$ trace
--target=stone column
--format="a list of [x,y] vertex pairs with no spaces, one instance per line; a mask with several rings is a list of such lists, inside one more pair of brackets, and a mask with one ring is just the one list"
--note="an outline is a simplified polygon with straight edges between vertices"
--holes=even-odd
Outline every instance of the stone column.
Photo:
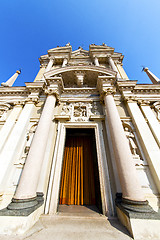
[[138,137],[144,153],[146,157],[148,163],[153,177],[155,181],[155,183],[157,187],[159,192],[160,192],[160,165],[159,160],[160,154],[160,150],[158,146],[146,121],[136,101],[128,100],[126,98],[128,109],[131,117],[134,123]]
[[112,69],[116,72],[117,72],[117,78],[120,79],[121,77],[115,64],[111,56],[109,56],[108,59],[110,65]]
[[[54,58],[50,58],[49,62],[44,72],[45,73],[51,69],[53,65],[54,61]],[[43,76],[41,80],[42,81],[46,80],[45,79],[43,74]]]
[[62,67],[65,67],[66,66],[68,62],[67,58],[64,58],[63,61]]
[[5,82],[1,83],[1,86],[7,87],[11,87],[14,83],[18,76],[21,72],[21,70],[17,70],[15,74]]
[[3,147],[6,142],[7,139],[13,128],[13,127],[15,124],[16,119],[18,119],[18,117],[22,109],[22,104],[21,104],[18,102],[13,104],[15,104],[15,105],[13,109],[12,109],[10,114],[2,128],[1,127],[0,134],[0,152],[1,152]]
[[36,194],[39,177],[40,172],[41,170],[41,166],[43,162],[48,136],[50,129],[51,122],[53,117],[53,113],[56,101],[56,98],[54,94],[52,94],[47,96],[46,100],[40,119],[31,145],[21,177],[15,194],[12,200],[12,202],[8,207],[8,209],[20,209],[32,207],[38,204],[37,200],[36,199]]
[[49,71],[52,67],[54,62],[54,58],[50,58],[50,60],[46,68],[45,72]]
[[[11,163],[15,161],[19,156],[19,152],[23,150],[21,149],[22,145],[22,142],[24,142],[25,136],[27,132],[27,128],[29,124],[29,122],[32,112],[34,108],[34,103],[28,102],[27,102],[24,107],[9,137],[5,143],[5,144],[0,154],[0,184],[2,183],[2,179],[4,182],[4,178],[8,177],[7,176],[6,172],[9,172],[10,166],[11,168]],[[3,188],[3,187],[4,186],[0,187]]]
[[99,62],[97,57],[94,57],[94,62],[95,66],[99,66]]
[[122,190],[122,194],[123,200],[124,201],[131,203],[137,202],[138,203],[146,203],[139,181],[138,182],[135,166],[133,161],[132,156],[123,128],[116,105],[114,101],[112,94],[113,93],[109,91],[105,94],[104,99],[106,112],[107,120],[111,137],[113,147],[115,155],[118,172]]

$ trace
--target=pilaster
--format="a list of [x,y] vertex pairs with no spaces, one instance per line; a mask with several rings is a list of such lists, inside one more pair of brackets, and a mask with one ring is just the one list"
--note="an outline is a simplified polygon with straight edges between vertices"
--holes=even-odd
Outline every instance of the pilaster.
[[146,102],[139,101],[139,103],[141,110],[144,115],[145,118],[147,119],[149,127],[150,127],[152,133],[155,138],[158,145],[160,148],[160,124],[158,120],[152,110],[150,106],[150,102],[148,101],[149,102],[144,101]]
[[0,131],[0,140],[1,138],[0,145],[0,152],[1,152],[3,148],[5,143],[6,143],[7,139],[11,132],[16,121],[17,120],[22,109],[22,104],[19,102],[15,102],[12,104],[14,104],[13,108],[1,130]]
[[[158,146],[146,121],[136,101],[127,101],[128,109],[133,121],[136,128],[139,139],[141,140],[141,144],[148,163],[153,177],[157,186],[159,193],[160,191],[160,165],[158,160],[160,155],[160,150]],[[144,109],[142,106],[141,109],[142,107],[144,111]]]

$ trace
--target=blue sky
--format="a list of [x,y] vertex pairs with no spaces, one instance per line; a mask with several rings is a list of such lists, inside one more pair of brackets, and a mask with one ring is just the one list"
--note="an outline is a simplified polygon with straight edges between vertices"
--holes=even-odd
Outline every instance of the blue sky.
[[22,72],[15,84],[17,86],[23,86],[25,82],[33,81],[39,69],[39,62],[38,58],[42,55],[47,53],[47,50],[59,46],[63,46],[70,41],[73,50],[75,50],[80,46],[87,50],[90,44],[94,43],[100,45],[104,42],[109,46],[114,47],[116,52],[122,52],[125,57],[123,62],[125,70],[131,80],[138,80],[139,83],[150,83],[146,74],[141,71],[141,65],[147,66],[156,75],[160,78],[160,11],[160,1],[158,0],[82,0],[8,0],[0,2],[0,31],[1,35],[0,40],[0,82],[6,81],[17,69],[22,68]]

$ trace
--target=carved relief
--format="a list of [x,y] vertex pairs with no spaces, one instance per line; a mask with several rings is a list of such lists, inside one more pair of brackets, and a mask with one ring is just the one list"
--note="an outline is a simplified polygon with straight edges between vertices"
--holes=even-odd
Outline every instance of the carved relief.
[[78,103],[74,104],[74,111],[73,116],[76,117],[86,117],[87,115],[86,105],[85,104],[80,102],[81,103]]
[[95,115],[100,115],[100,113],[98,107],[97,102],[93,102],[92,113]]
[[103,115],[100,112],[100,108],[98,104],[99,104],[98,102],[94,102],[90,101],[92,102],[70,102],[72,103],[65,102],[62,107],[62,109],[60,115],[63,116],[70,116],[70,121],[74,121],[72,122],[79,121],[90,121],[89,119],[91,115]]
[[67,105],[67,103],[64,103],[62,108],[61,115],[70,115],[70,105]]

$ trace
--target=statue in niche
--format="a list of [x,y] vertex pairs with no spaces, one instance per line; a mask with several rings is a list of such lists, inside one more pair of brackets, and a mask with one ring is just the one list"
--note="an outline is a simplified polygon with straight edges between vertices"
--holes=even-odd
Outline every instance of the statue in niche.
[[137,152],[138,149],[136,143],[135,144],[135,139],[134,135],[131,131],[131,130],[126,127],[125,126],[125,130],[124,128],[126,136],[128,140],[131,152],[134,156],[137,156],[138,155]]

